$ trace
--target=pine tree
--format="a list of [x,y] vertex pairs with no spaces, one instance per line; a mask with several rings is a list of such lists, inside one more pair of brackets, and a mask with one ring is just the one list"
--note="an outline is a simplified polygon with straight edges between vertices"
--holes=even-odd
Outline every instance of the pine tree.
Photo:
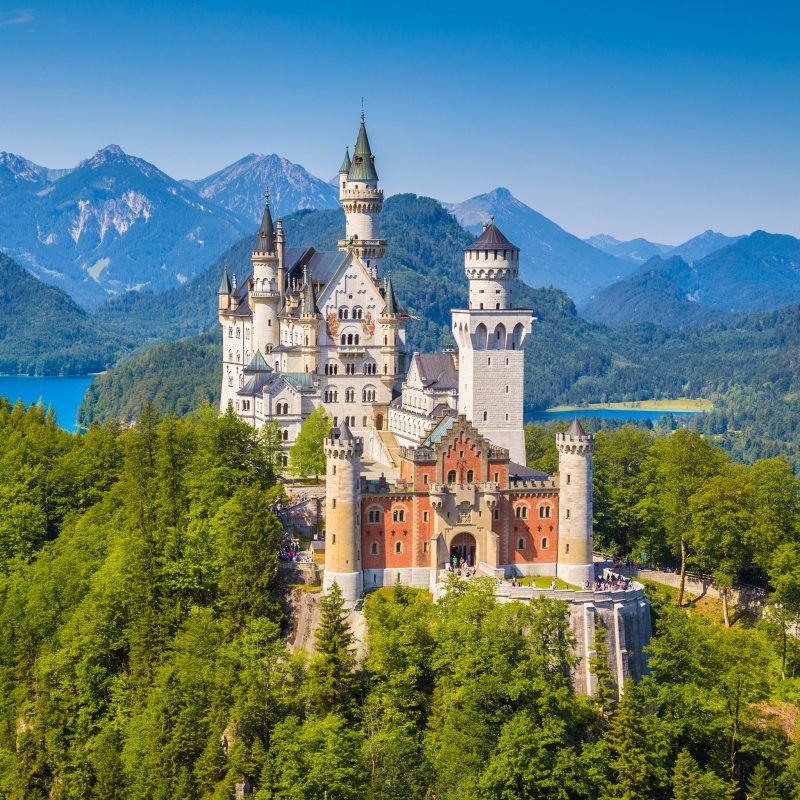
[[759,762],[755,767],[747,784],[746,796],[747,800],[781,800],[781,795],[778,789],[775,779],[763,762]]
[[673,800],[730,800],[734,795],[736,789],[710,770],[702,770],[696,761],[687,750],[683,749],[678,753],[672,775]]
[[616,696],[615,682],[607,661],[607,647],[606,643],[607,635],[606,627],[598,617],[595,624],[595,656],[590,659],[590,668],[597,681],[596,685],[595,698],[603,714]]
[[346,713],[352,710],[356,689],[355,660],[353,648],[353,636],[349,627],[342,594],[338,584],[334,582],[328,595],[323,598],[320,605],[321,616],[316,639],[316,653],[309,667],[307,688],[309,707],[318,713],[340,712]]

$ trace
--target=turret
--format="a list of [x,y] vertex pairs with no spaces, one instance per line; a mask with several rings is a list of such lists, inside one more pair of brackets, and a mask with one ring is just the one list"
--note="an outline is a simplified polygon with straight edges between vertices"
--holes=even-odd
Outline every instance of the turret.
[[265,197],[265,207],[252,258],[253,272],[249,294],[251,309],[253,313],[253,348],[268,354],[279,342],[278,313],[280,294],[278,287],[278,271],[279,263],[278,246],[269,204],[269,192]]
[[285,291],[285,285],[286,281],[284,256],[285,252],[285,236],[283,226],[282,218],[278,218],[277,222],[275,238],[278,260],[277,277],[279,296],[280,297],[279,308],[283,306]]
[[299,320],[302,335],[301,350],[304,371],[308,373],[319,373],[319,332],[321,317],[318,311],[316,297],[312,282],[306,268],[304,270],[304,283],[301,295]]
[[346,238],[339,241],[339,249],[352,251],[364,262],[373,278],[377,280],[380,259],[385,255],[386,241],[380,238],[380,217],[383,201],[383,192],[378,186],[378,176],[365,125],[364,113],[362,111],[360,127],[351,162],[348,149],[339,172],[340,200],[346,215]]
[[218,292],[219,306],[219,311],[224,312],[228,310],[230,306],[230,297],[232,289],[227,269],[225,267]]
[[595,447],[595,436],[586,433],[578,420],[574,419],[566,433],[557,433],[556,440],[559,457],[559,472],[560,476],[557,575],[565,581],[579,586],[585,581],[594,581],[593,551],[592,460]]
[[491,217],[491,224],[485,225],[481,236],[465,249],[465,271],[469,284],[469,308],[473,310],[507,310],[513,307],[513,288],[519,274],[519,261],[520,249],[510,242],[494,223],[494,217]]
[[324,589],[327,594],[334,581],[339,585],[346,603],[352,606],[363,594],[363,584],[361,550],[360,487],[360,458],[363,452],[363,440],[353,435],[345,420],[324,441],[324,450],[327,461],[326,478],[326,531]]
[[385,304],[379,315],[379,320],[382,338],[381,345],[381,354],[380,377],[385,386],[391,389],[401,378],[403,374],[403,364],[399,363],[400,355],[401,333],[404,329],[404,313],[397,302],[394,292],[390,273],[387,277],[383,293]]

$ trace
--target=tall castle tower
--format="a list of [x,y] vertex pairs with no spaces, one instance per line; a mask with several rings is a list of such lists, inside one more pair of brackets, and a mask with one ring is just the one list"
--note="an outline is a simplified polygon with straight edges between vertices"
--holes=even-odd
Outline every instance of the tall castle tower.
[[339,241],[339,250],[349,250],[358,256],[367,266],[373,279],[377,279],[379,264],[386,252],[386,240],[380,238],[380,226],[379,219],[383,203],[383,190],[378,187],[378,177],[365,126],[364,114],[362,110],[361,124],[351,161],[347,148],[339,174],[339,198],[346,215],[346,238]]
[[253,351],[260,351],[266,355],[279,343],[279,331],[278,314],[282,288],[279,284],[279,274],[283,274],[282,253],[283,255],[282,227],[278,238],[276,236],[269,205],[269,192],[265,199],[265,208],[252,257],[253,273],[249,296],[253,318]]
[[459,385],[458,410],[472,422],[482,435],[497,445],[508,448],[512,462],[525,465],[525,452],[523,427],[524,347],[530,334],[533,317],[531,310],[513,310],[513,289],[519,273],[519,249],[508,240],[493,223],[484,226],[483,234],[465,250],[465,270],[469,283],[469,310],[453,310],[453,333],[459,348]]
[[593,546],[592,460],[595,447],[595,436],[586,433],[578,420],[574,419],[566,433],[558,433],[556,442],[559,453],[560,492],[559,511],[559,546],[557,576],[572,584],[581,585],[583,581],[594,579]]
[[362,438],[353,436],[347,423],[343,421],[324,441],[324,448],[327,461],[326,484],[327,505],[326,510],[326,537],[324,589],[327,593],[334,582],[338,583],[345,601],[351,604],[360,598],[363,592],[363,581],[361,552],[360,485],[360,458],[363,452]]

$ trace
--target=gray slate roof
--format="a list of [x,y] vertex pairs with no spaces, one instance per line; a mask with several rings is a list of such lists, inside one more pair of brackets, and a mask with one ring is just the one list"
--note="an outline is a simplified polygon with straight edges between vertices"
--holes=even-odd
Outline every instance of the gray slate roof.
[[435,352],[437,353],[415,353],[412,360],[416,366],[422,382],[425,387],[443,390],[458,389],[458,374],[455,364],[455,357],[454,353]]
[[519,251],[518,247],[510,242],[494,223],[491,223],[474,242],[465,249],[465,251],[483,251],[510,250]]
[[573,420],[567,432],[568,435],[573,436],[586,436],[586,433],[578,418],[576,416]]

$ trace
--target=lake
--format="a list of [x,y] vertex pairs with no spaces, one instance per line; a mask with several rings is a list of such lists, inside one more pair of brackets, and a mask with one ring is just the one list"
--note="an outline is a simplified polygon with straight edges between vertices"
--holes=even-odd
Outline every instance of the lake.
[[40,398],[46,407],[52,404],[59,423],[62,427],[72,432],[77,431],[77,412],[86,390],[95,377],[91,375],[62,377],[58,376],[0,376],[0,396],[7,397],[13,405],[19,398],[27,405],[38,402]]
[[700,411],[668,411],[657,409],[617,409],[595,408],[581,408],[579,409],[537,412],[526,417],[526,422],[544,422],[565,419],[572,419],[576,417],[581,419],[604,418],[627,420],[644,420],[648,419],[654,421],[667,414],[679,417],[687,416],[704,412]]

